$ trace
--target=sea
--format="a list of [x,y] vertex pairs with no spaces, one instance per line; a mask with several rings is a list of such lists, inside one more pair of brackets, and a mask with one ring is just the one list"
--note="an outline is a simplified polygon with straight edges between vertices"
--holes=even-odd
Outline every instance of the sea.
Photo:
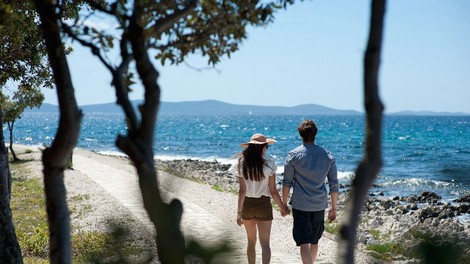
[[[185,115],[163,114],[158,117],[153,149],[157,159],[165,160],[190,159],[228,163],[234,163],[233,156],[242,150],[240,144],[249,140],[252,134],[261,133],[278,141],[271,145],[267,152],[276,162],[278,166],[277,176],[282,179],[283,165],[287,152],[302,143],[296,128],[303,119],[314,119],[318,127],[316,143],[332,152],[336,159],[340,182],[345,186],[349,184],[359,163],[364,155],[364,133],[365,123],[364,116],[333,116],[271,115]],[[432,191],[439,195],[446,201],[451,202],[457,198],[470,193],[470,116],[409,116],[385,115],[383,121],[382,146],[383,166],[370,191],[389,197],[411,195],[419,195],[425,191]],[[117,134],[126,134],[125,118],[119,113],[85,113],[79,140],[78,147],[112,155],[125,155],[114,145]],[[14,124],[14,142],[18,144],[40,146],[49,145],[55,137],[58,121],[58,113],[28,112]],[[4,133],[8,142],[8,134],[4,127]]]

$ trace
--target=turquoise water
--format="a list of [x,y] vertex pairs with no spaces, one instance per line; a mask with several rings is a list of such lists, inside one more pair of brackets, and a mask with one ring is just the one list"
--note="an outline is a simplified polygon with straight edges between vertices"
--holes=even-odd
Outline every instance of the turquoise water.
[[[347,184],[352,176],[357,165],[363,156],[364,128],[364,121],[362,116],[291,116],[281,115],[271,116],[267,115],[219,116],[161,115],[158,121],[154,149],[157,159],[179,159],[186,158],[225,162],[234,162],[228,159],[241,150],[239,144],[248,140],[252,134],[260,132],[279,141],[267,150],[276,161],[279,167],[278,174],[282,175],[282,165],[287,152],[301,143],[296,127],[305,118],[314,119],[317,123],[319,130],[316,143],[332,151],[336,158],[341,183]],[[382,191],[386,196],[403,195],[418,195],[423,191],[434,191],[448,200],[470,192],[470,116],[385,116],[383,126],[383,155],[384,165],[376,182],[377,186],[371,191]],[[122,114],[94,113],[85,115],[78,145],[83,148],[108,153],[119,153],[114,143],[117,134],[126,132]],[[57,113],[28,113],[15,124],[15,143],[33,145],[49,144],[54,137],[57,125]]]

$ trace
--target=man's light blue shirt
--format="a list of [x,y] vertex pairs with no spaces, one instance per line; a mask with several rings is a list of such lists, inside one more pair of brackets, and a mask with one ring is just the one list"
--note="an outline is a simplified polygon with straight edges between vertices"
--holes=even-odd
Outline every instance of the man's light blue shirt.
[[328,205],[328,200],[325,180],[328,179],[330,193],[339,192],[339,185],[337,175],[337,169],[334,156],[327,150],[317,145],[304,143],[289,152],[285,160],[283,184],[284,187],[293,187],[293,191],[291,199],[292,208],[308,212],[325,210]]

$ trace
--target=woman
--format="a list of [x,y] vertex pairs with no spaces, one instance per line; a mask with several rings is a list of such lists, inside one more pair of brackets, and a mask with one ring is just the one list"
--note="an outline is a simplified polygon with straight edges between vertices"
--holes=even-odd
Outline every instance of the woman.
[[268,138],[261,134],[254,134],[249,141],[240,145],[245,148],[242,153],[237,163],[230,168],[231,172],[239,178],[239,188],[237,218],[237,224],[245,226],[248,241],[247,250],[248,263],[252,264],[256,263],[256,254],[255,250],[257,233],[258,232],[262,253],[262,263],[265,264],[269,263],[271,258],[270,241],[270,237],[273,215],[270,197],[272,197],[281,210],[282,215],[289,214],[289,208],[284,206],[280,196],[276,188],[275,177],[277,166],[271,158],[264,156],[270,144],[277,142],[274,139]]

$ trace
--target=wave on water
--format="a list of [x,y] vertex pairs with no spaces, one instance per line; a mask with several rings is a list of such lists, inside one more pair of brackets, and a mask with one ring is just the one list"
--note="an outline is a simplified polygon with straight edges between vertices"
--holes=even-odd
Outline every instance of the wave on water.
[[[208,162],[212,162],[216,161],[222,164],[232,164],[236,161],[232,159],[230,159],[217,157],[215,156],[204,158],[197,157],[185,155],[154,155],[154,160],[170,161],[179,160],[191,160]],[[118,150],[112,151],[114,150],[106,150],[102,151],[97,151],[97,153],[104,155],[113,156],[117,156],[126,157],[128,156],[124,153]]]
[[470,214],[463,214],[455,217],[457,218],[457,219],[460,223],[465,224],[470,224]]
[[399,135],[398,140],[402,141],[411,139],[413,138],[409,135],[405,135],[407,136],[400,136]]
[[398,179],[382,179],[378,178],[378,189],[385,190],[387,196],[406,196],[419,195],[423,192],[428,191],[434,192],[442,197],[446,201],[450,202],[457,197],[465,195],[466,193],[465,189],[462,188],[461,184],[457,184],[453,182],[448,182],[436,180],[424,179],[420,178]]
[[342,181],[349,182],[353,179],[354,175],[354,172],[352,171],[338,171],[338,178],[340,182]]
[[454,184],[453,183],[441,181],[434,180],[430,180],[418,178],[411,178],[407,179],[400,179],[387,182],[387,181],[381,183],[382,186],[386,187],[390,186],[391,187],[423,187],[423,186],[431,188],[446,188],[450,187]]
[[96,152],[102,155],[111,156],[127,157],[128,156],[124,153],[119,151],[115,151],[107,150],[105,151],[98,151]]
[[216,161],[223,164],[232,164],[236,161],[234,159],[220,158],[222,157],[212,156],[204,158],[197,157],[185,155],[155,155],[153,159],[165,161],[180,160],[194,160],[201,161],[212,162]]

